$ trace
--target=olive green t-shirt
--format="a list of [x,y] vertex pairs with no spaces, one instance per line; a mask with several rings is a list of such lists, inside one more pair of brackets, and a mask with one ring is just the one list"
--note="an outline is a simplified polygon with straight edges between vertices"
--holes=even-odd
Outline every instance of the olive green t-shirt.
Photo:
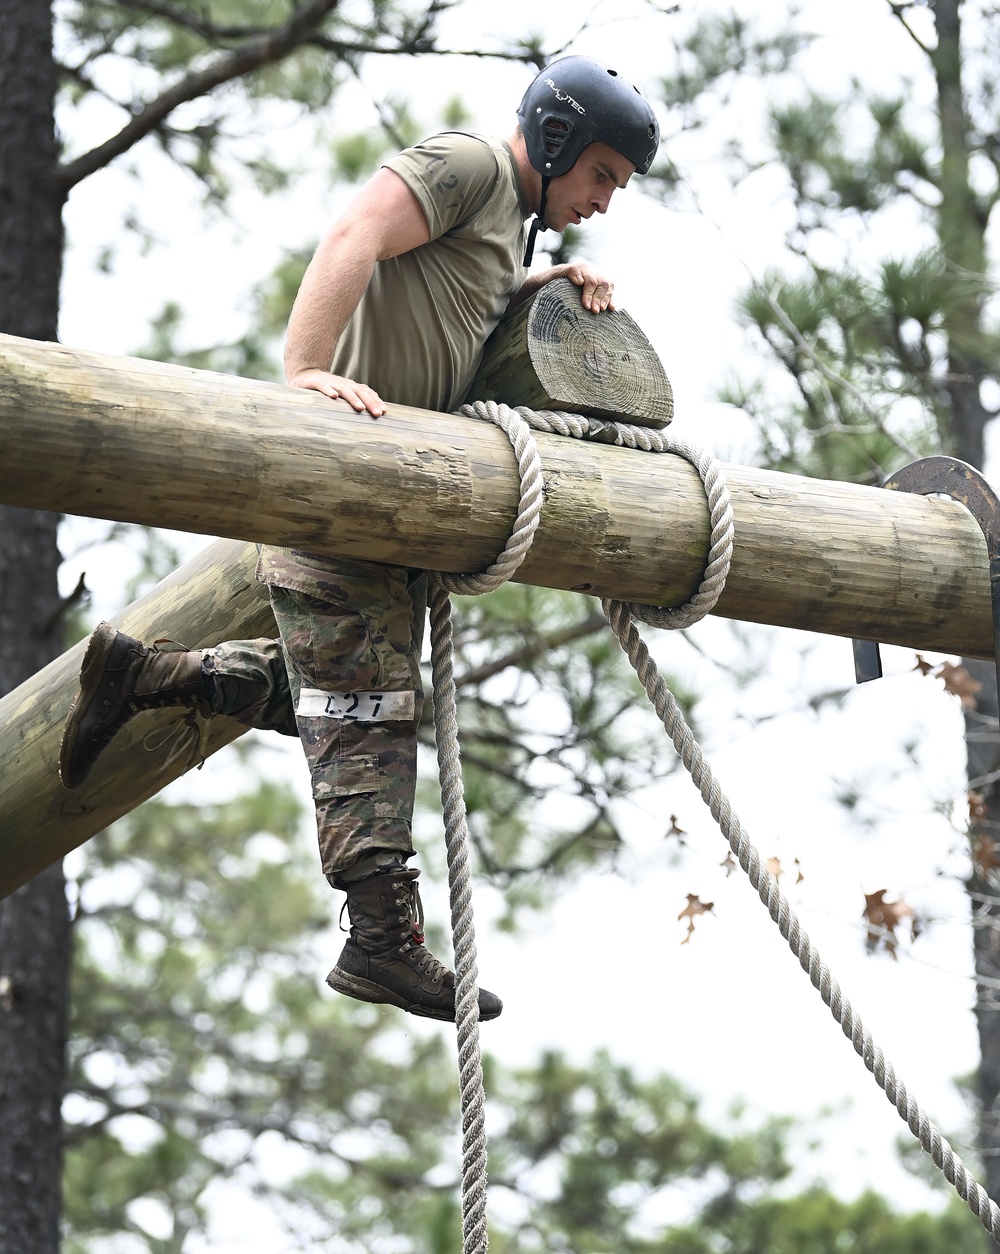
[[400,153],[385,165],[401,177],[421,205],[430,233],[428,244],[378,264],[359,305],[337,344],[332,365],[333,372],[373,387],[385,401],[450,412],[463,402],[480,360],[484,343],[502,316],[511,295],[523,285],[524,220],[530,212],[513,156],[505,144],[468,133],[442,133]]

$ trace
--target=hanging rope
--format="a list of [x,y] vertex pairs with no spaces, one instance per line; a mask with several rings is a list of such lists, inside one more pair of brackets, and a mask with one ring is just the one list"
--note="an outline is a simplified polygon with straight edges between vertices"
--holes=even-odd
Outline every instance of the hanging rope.
[[507,433],[517,455],[522,485],[519,513],[505,550],[486,573],[470,576],[434,575],[431,580],[431,621],[435,719],[451,891],[456,964],[456,1010],[462,1104],[463,1148],[463,1254],[485,1254],[488,1244],[485,1210],[487,1164],[481,1058],[478,1029],[478,976],[469,881],[468,834],[459,760],[449,591],[476,593],[490,591],[510,577],[524,559],[539,521],[542,496],[542,466],[528,426],[547,432],[682,456],[696,467],[705,487],[711,518],[710,548],[703,579],[692,600],[682,607],[653,607],[608,599],[602,602],[606,616],[678,754],[745,873],[800,964],[874,1078],[921,1145],[994,1239],[1000,1241],[1000,1211],[907,1089],[858,1016],[810,940],[715,779],[692,732],[640,636],[634,620],[673,630],[690,626],[710,612],[722,593],[732,557],[734,528],[730,497],[721,466],[707,453],[656,430],[549,411],[514,410],[490,401],[463,406],[462,414],[495,422]]
[[521,486],[519,512],[502,555],[481,575],[430,574],[429,589],[434,720],[449,875],[456,982],[456,1013],[462,1118],[462,1214],[464,1254],[485,1254],[489,1246],[486,1214],[487,1150],[482,1062],[479,1034],[478,967],[470,884],[468,828],[461,771],[453,661],[453,638],[450,592],[477,595],[494,590],[511,577],[528,552],[540,518],[543,488],[541,461],[527,421],[510,408],[489,402],[476,414],[498,424],[509,437],[517,457]]
[[765,869],[759,852],[747,836],[725,793],[721,790],[673,696],[650,657],[625,603],[611,600],[601,602],[613,628],[684,765],[730,845],[732,851],[795,956],[875,1080],[925,1150],[994,1239],[1000,1240],[1000,1208],[993,1202],[905,1086],[858,1016],[808,937],[775,879]]
[[720,467],[706,455],[665,437],[660,432],[588,420],[575,415],[512,409],[492,401],[464,406],[462,414],[496,423],[507,434],[516,454],[521,483],[519,511],[504,551],[484,573],[469,575],[431,573],[429,592],[434,719],[448,865],[456,980],[456,1013],[462,1118],[462,1196],[463,1254],[486,1254],[489,1243],[486,1217],[487,1145],[478,1009],[478,966],[471,896],[467,820],[461,771],[453,661],[453,635],[449,592],[476,595],[494,590],[511,578],[528,552],[540,519],[543,491],[542,466],[531,428],[581,436],[615,431],[616,442],[653,451],[678,453],[697,465],[711,502],[712,538],[705,578],[690,605],[698,602],[693,618],[686,617],[690,607],[647,611],[668,616],[678,626],[685,626],[711,611],[723,589],[732,551],[733,524],[729,496]]

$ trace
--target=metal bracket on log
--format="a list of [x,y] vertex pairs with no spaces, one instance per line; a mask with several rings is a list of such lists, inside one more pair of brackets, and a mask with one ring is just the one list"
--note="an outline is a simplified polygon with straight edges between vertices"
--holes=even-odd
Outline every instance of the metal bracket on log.
[[[943,494],[958,501],[966,507],[979,524],[985,537],[990,569],[990,582],[995,664],[997,669],[997,688],[1000,697],[1000,498],[978,470],[969,464],[949,456],[933,456],[915,461],[891,475],[883,484],[883,488],[925,495]],[[879,643],[854,638],[853,645],[856,680],[858,684],[882,677],[882,670]]]

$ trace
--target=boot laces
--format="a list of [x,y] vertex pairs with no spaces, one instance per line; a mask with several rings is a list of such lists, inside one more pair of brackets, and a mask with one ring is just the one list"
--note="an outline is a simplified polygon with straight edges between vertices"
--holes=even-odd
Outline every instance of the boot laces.
[[173,764],[179,761],[185,761],[184,773],[195,767],[200,770],[208,757],[210,720],[200,716],[196,709],[188,707],[182,718],[173,721],[166,728],[155,728],[143,738],[142,745],[147,752],[157,753],[166,746],[167,755],[154,776],[158,779],[168,772]]
[[400,919],[409,923],[410,935],[400,947],[401,952],[412,952],[412,960],[417,970],[435,980],[442,980],[450,973],[447,967],[436,958],[426,946],[423,932],[424,914],[421,897],[415,880],[417,875],[413,875],[396,880],[393,887],[403,895],[397,898],[397,904],[407,906],[407,913]]
[[[187,707],[181,719],[173,721],[167,728],[151,730],[142,741],[143,746],[148,752],[155,753],[167,746],[167,756],[155,775],[157,779],[166,774],[175,762],[184,761],[183,773],[195,768],[201,770],[208,756],[211,713],[206,705],[199,701],[198,705]],[[150,646],[150,653],[192,652],[188,646],[170,637],[157,637]],[[167,703],[161,701],[160,708],[165,708]],[[132,706],[134,710],[147,707]]]

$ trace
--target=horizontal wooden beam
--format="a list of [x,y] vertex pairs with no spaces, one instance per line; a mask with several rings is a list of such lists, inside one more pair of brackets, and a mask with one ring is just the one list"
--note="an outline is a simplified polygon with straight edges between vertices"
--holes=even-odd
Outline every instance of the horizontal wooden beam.
[[[503,546],[516,513],[518,492],[512,452],[503,433],[486,423],[398,405],[375,422],[317,394],[229,376],[0,336],[0,502],[304,548],[343,556],[451,571],[481,570]],[[988,567],[980,528],[964,508],[952,502],[729,465],[737,536],[732,570],[717,612],[727,617],[985,657],[993,656]],[[538,437],[547,488],[542,522],[519,578],[523,582],[653,603],[679,604],[697,587],[708,546],[708,512],[698,475],[684,459],[542,435]]]
[[[140,638],[171,637],[193,647],[276,632],[266,594],[253,580],[255,540],[451,572],[483,569],[503,547],[518,506],[514,457],[505,436],[488,423],[395,405],[377,422],[314,394],[248,380],[0,336],[0,502],[226,535],[115,620]],[[717,612],[741,619],[982,657],[993,656],[987,551],[978,524],[955,502],[729,466],[737,535],[732,570]],[[698,584],[708,546],[708,512],[698,475],[683,459],[539,435],[547,489],[543,517],[531,553],[517,577],[525,582],[659,604],[679,604]],[[76,687],[82,643],[0,701],[0,897],[5,895],[183,773],[191,759],[144,751],[148,734],[181,733],[177,710],[150,711],[129,723],[105,752],[85,786],[70,793],[59,785],[56,769],[62,727]],[[231,719],[215,718],[208,731],[211,752],[245,730]]]

